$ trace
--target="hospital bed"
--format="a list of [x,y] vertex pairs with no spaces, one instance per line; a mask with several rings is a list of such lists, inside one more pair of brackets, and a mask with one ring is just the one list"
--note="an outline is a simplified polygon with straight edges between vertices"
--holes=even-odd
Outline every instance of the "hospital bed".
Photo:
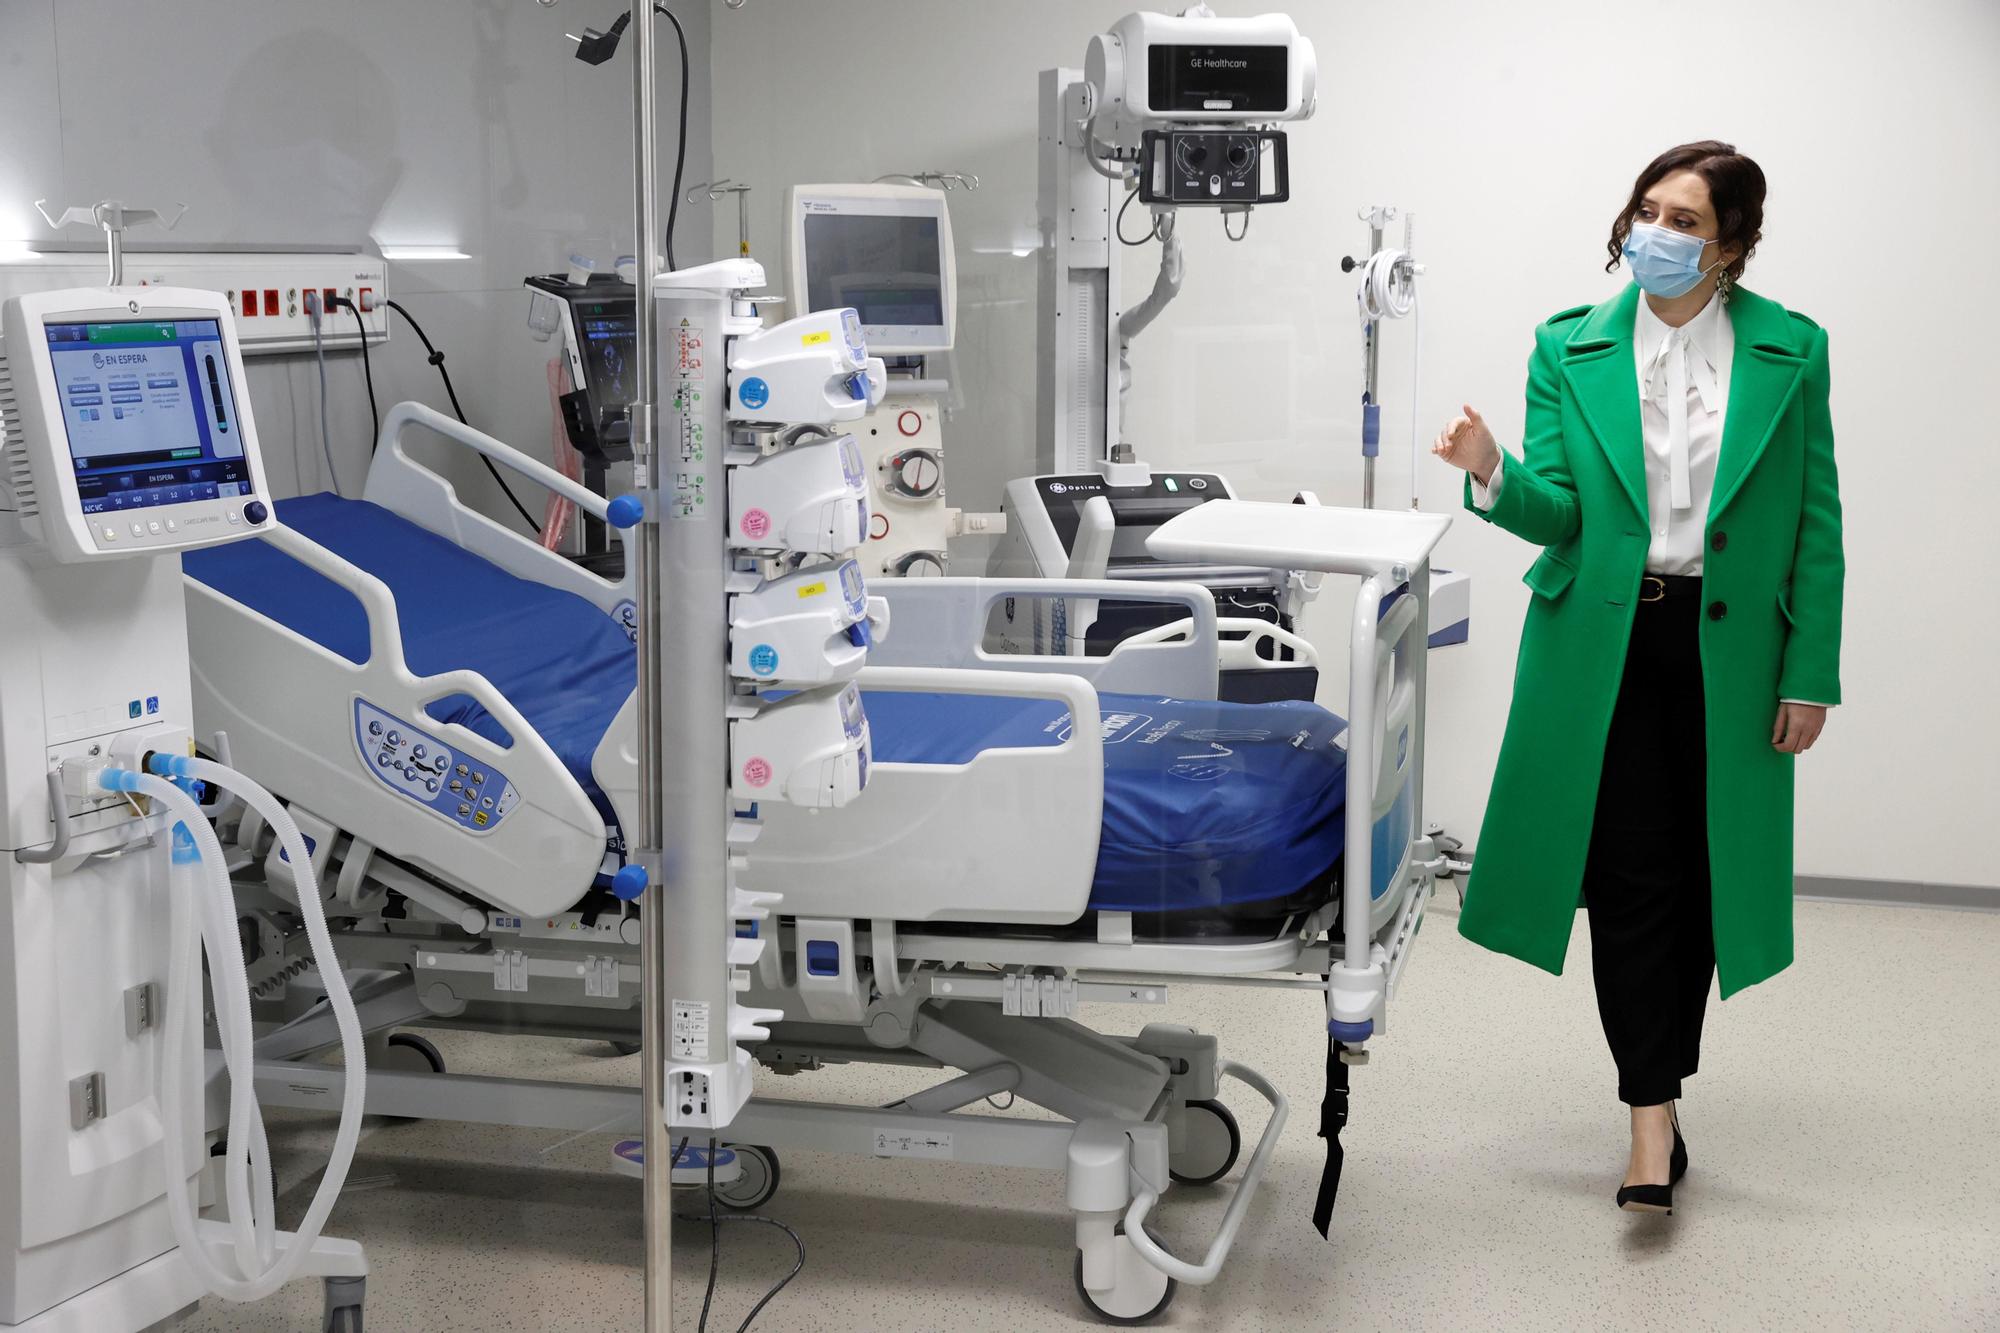
[[[1329,1032],[1352,1059],[1380,1027],[1439,867],[1421,828],[1424,562],[1446,519],[1415,532],[1377,514],[1336,550],[1325,539],[1339,511],[1236,515],[1208,505],[1207,532],[1158,535],[1217,552],[1262,542],[1264,564],[1363,574],[1355,605],[1348,721],[1308,703],[1234,704],[1216,700],[1218,672],[1287,656],[1259,648],[1276,626],[1221,621],[1201,585],[980,579],[877,580],[889,627],[861,678],[875,752],[865,799],[834,811],[774,805],[743,813],[737,884],[770,908],[753,926],[780,947],[754,950],[748,1003],[784,1013],[754,1055],[779,1073],[871,1060],[961,1072],[889,1109],[754,1099],[729,1129],[763,1167],[730,1201],[761,1204],[784,1146],[1065,1169],[1078,1220],[1079,1290],[1098,1314],[1126,1319],[1163,1309],[1177,1282],[1209,1282],[1227,1255],[1289,1109],[1270,1081],[1221,1057],[1214,1039],[1164,1023],[1116,1038],[1075,1021],[1085,1001],[1160,1005],[1170,980],[1294,986],[1329,997]],[[606,518],[607,502],[491,438],[412,403],[387,415],[362,500],[320,495],[279,502],[280,528],[269,537],[186,559],[196,719],[203,742],[284,798],[307,836],[377,1052],[397,1029],[438,1025],[636,1041],[638,908],[610,892],[637,799],[630,588],[577,567],[469,509],[412,445],[471,449]],[[330,1041],[288,923],[289,865],[252,813],[222,819],[238,860],[240,904],[263,946],[250,971],[263,997],[292,1018],[260,1040],[260,1093],[281,1104],[316,1105],[341,1075],[305,1059]],[[430,1069],[370,1071],[370,1111],[587,1130],[636,1127],[634,1091],[456,1076]],[[1164,602],[1179,618],[1100,657],[1008,654],[991,627],[1009,599],[1115,597]],[[1168,1181],[1210,1183],[1232,1170],[1242,1143],[1232,1114],[1215,1098],[1225,1077],[1247,1084],[1271,1111],[1221,1228],[1198,1263],[1169,1254],[1143,1225]],[[1052,1122],[965,1112],[1010,1091],[1061,1116]],[[1292,663],[1311,646],[1287,635]]]

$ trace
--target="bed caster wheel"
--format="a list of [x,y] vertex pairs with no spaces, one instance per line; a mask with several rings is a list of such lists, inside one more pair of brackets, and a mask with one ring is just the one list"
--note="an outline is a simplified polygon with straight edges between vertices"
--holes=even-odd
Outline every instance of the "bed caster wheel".
[[[413,1032],[399,1031],[383,1037],[370,1039],[367,1057],[370,1070],[383,1070],[395,1072],[445,1073],[446,1065],[443,1055],[429,1039]],[[408,1117],[383,1117],[388,1123],[403,1123],[413,1119]]]
[[362,1277],[330,1277],[324,1280],[324,1307],[322,1333],[364,1333],[363,1312],[365,1297],[366,1279]]
[[1235,1165],[1240,1155],[1242,1142],[1240,1129],[1232,1113],[1219,1100],[1203,1099],[1186,1103],[1185,1130],[1181,1143],[1174,1148],[1169,1157],[1169,1175],[1175,1182],[1193,1186],[1206,1186],[1222,1179]]
[[384,1055],[372,1063],[376,1066],[420,1072],[446,1073],[446,1062],[441,1052],[429,1039],[413,1032],[399,1031],[388,1035]]
[[726,1183],[718,1181],[715,1188],[715,1200],[720,1206],[736,1212],[751,1212],[763,1206],[777,1191],[780,1180],[780,1166],[776,1153],[767,1147],[731,1144],[731,1148],[736,1155],[739,1173],[735,1179]]
[[1123,1239],[1124,1228],[1121,1223],[1116,1230],[1118,1265],[1116,1286],[1106,1291],[1093,1292],[1084,1285],[1084,1258],[1081,1249],[1077,1254],[1074,1267],[1074,1280],[1080,1299],[1098,1321],[1117,1326],[1137,1326],[1153,1322],[1169,1307],[1177,1291],[1177,1282],[1151,1266]]

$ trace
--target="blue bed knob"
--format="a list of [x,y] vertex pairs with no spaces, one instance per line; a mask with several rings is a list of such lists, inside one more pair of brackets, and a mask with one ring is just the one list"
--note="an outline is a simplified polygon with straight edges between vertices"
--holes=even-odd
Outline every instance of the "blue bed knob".
[[636,900],[643,893],[649,882],[647,871],[641,865],[627,864],[612,876],[611,889],[614,896],[624,901]]
[[606,518],[610,525],[621,530],[629,529],[637,525],[644,516],[644,503],[637,495],[625,494],[612,499],[607,506]]

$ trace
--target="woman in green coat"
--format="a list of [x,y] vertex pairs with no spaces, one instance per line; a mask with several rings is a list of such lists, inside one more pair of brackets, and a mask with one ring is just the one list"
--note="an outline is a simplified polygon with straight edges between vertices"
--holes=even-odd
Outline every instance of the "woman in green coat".
[[1611,230],[1609,269],[1629,263],[1636,283],[1606,303],[1561,311],[1539,327],[1530,366],[1522,457],[1505,456],[1472,407],[1441,432],[1433,452],[1466,472],[1467,508],[1544,549],[1524,577],[1532,594],[1520,645],[1514,696],[1459,928],[1473,941],[1560,973],[1576,907],[1587,907],[1598,1005],[1631,1119],[1632,1147],[1620,1207],[1671,1212],[1672,1187],[1688,1164],[1673,1104],[1695,1066],[1712,973],[1724,997],[1776,974],[1792,961],[1793,761],[1812,746],[1839,694],[1838,663],[1844,565],[1828,393],[1827,335],[1809,320],[1736,284],[1759,239],[1766,182],[1755,162],[1711,140],[1673,148],[1646,167]]

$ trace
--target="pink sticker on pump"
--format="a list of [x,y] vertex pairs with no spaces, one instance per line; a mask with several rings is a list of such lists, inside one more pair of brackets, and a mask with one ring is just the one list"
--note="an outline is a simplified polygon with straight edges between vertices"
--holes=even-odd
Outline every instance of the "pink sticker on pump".
[[746,785],[755,788],[762,788],[769,783],[773,775],[771,766],[763,758],[752,758],[744,764],[742,775]]
[[767,536],[771,530],[772,524],[771,516],[760,508],[751,508],[744,514],[740,525],[743,535],[753,540],[760,540]]

